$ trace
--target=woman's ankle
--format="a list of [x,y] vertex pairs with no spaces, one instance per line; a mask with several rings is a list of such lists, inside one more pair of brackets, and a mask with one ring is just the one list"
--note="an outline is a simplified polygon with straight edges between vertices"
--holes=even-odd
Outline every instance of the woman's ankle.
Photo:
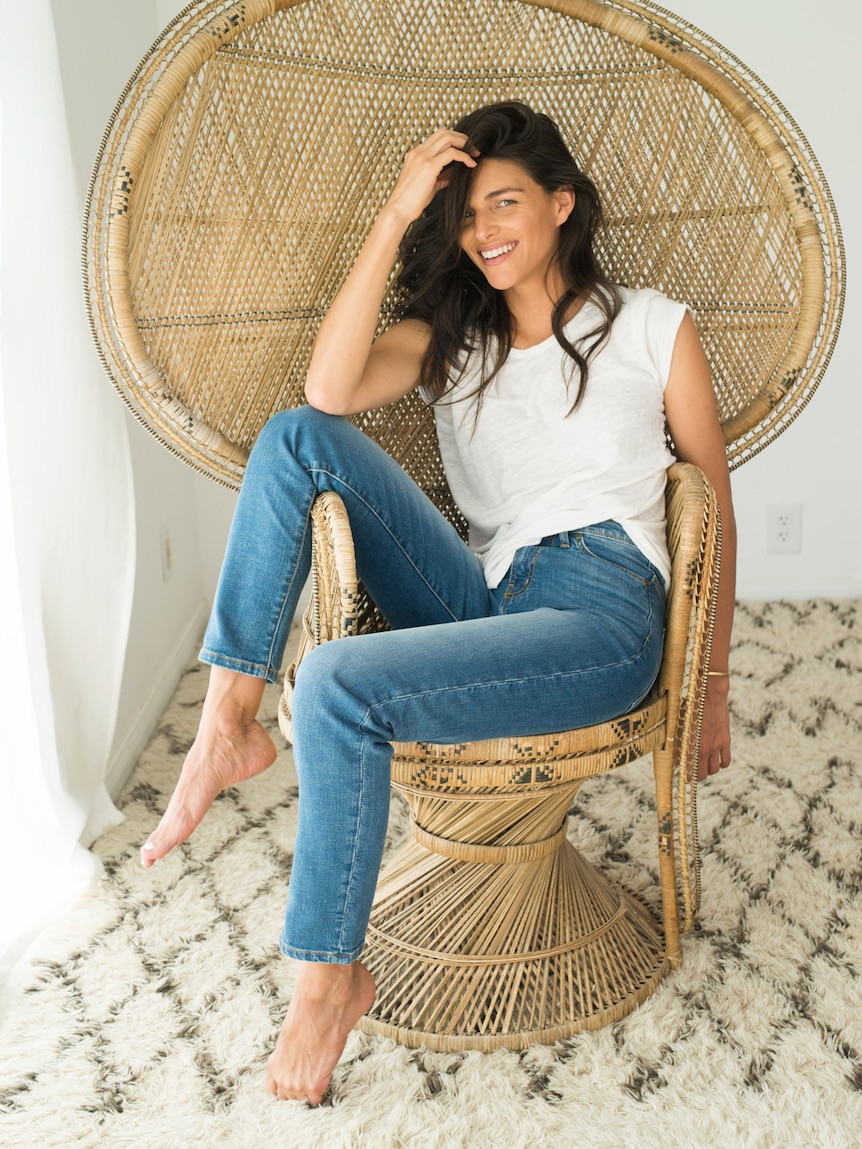
[[229,737],[249,727],[256,719],[266,685],[264,679],[213,666],[203,708],[201,725],[211,728],[217,735]]
[[357,976],[356,963],[347,964],[303,961],[298,963],[300,967],[297,978],[296,988],[309,1002],[318,1000],[330,1002],[334,1004],[349,1000],[353,992]]

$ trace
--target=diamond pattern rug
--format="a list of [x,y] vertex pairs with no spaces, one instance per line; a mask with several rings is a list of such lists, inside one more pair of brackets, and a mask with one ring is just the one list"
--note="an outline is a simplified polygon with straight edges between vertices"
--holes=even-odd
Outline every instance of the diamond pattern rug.
[[[294,839],[297,789],[288,750],[266,774],[222,795],[189,843],[148,872],[139,867],[137,849],[163,809],[196,726],[207,669],[191,665],[120,799],[126,819],[93,846],[106,867],[104,880],[40,937],[7,1006],[0,1036],[0,1146],[47,1147],[302,1149],[523,1149],[549,1145],[582,1149],[738,1147],[742,1149],[855,1149],[862,1141],[862,637],[859,602],[817,602],[744,604],[737,611],[733,666],[734,765],[701,788],[699,802],[704,891],[701,921],[684,940],[683,964],[642,1007],[618,1024],[551,1046],[517,1052],[434,1054],[353,1033],[323,1107],[276,1101],[263,1090],[263,1071],[290,995],[292,967],[276,950]],[[587,784],[579,794],[569,836],[590,860],[659,908],[651,769],[646,760]],[[404,810],[393,798],[390,842],[406,831]],[[278,691],[270,689],[265,706],[274,735]]]

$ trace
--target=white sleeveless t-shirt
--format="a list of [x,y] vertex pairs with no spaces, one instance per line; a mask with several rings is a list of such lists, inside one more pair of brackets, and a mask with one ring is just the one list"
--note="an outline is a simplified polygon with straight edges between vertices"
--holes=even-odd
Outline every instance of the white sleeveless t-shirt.
[[[453,498],[469,524],[469,545],[482,562],[488,587],[495,588],[507,572],[517,550],[547,536],[615,519],[669,584],[670,568],[665,529],[665,472],[674,459],[667,445],[663,397],[675,341],[686,307],[652,290],[623,289],[623,304],[605,344],[592,360],[584,396],[579,408],[570,414],[577,383],[567,384],[572,363],[553,336],[532,348],[511,350],[502,369],[485,393],[477,420],[473,393],[479,381],[480,356],[472,356],[458,385],[432,404],[443,465]],[[601,317],[596,305],[588,300],[565,328],[573,343],[595,329]]]

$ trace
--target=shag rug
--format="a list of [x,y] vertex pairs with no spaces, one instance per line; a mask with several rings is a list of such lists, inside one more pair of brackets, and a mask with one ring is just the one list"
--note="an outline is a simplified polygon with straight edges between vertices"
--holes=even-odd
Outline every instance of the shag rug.
[[[289,751],[266,774],[222,795],[190,843],[148,872],[139,867],[137,850],[163,809],[196,726],[206,670],[191,665],[121,798],[126,820],[93,846],[106,868],[103,882],[40,937],[9,1003],[0,1035],[0,1146],[23,1147],[368,1149],[539,1149],[543,1147],[684,1149],[856,1149],[862,1142],[862,633],[859,602],[742,604],[736,621],[732,705],[735,741],[733,766],[701,787],[699,802],[704,894],[700,924],[684,940],[684,962],[644,1005],[623,1021],[548,1048],[450,1055],[408,1049],[354,1032],[322,1108],[277,1101],[263,1090],[264,1068],[291,993],[292,967],[276,950],[294,836],[297,790]],[[571,820],[571,838],[591,860],[659,908],[651,769],[645,760],[584,786]],[[400,838],[407,824],[400,801],[394,799],[390,839]],[[273,731],[278,693],[273,687],[266,700]]]

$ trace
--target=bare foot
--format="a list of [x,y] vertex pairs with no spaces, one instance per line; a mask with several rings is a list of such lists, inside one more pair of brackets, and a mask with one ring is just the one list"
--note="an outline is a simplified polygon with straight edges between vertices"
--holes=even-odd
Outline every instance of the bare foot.
[[306,1100],[312,1105],[319,1105],[327,1091],[332,1073],[342,1053],[350,1032],[361,1016],[370,1008],[375,996],[375,984],[369,971],[359,961],[349,965],[303,962],[296,989],[288,1010],[276,1048],[267,1064],[266,1089],[280,1099]]
[[263,681],[214,667],[197,737],[186,758],[179,779],[164,816],[141,850],[141,864],[148,868],[188,837],[203,818],[216,796],[226,788],[261,773],[273,763],[278,753],[273,741],[255,717],[264,688]]

